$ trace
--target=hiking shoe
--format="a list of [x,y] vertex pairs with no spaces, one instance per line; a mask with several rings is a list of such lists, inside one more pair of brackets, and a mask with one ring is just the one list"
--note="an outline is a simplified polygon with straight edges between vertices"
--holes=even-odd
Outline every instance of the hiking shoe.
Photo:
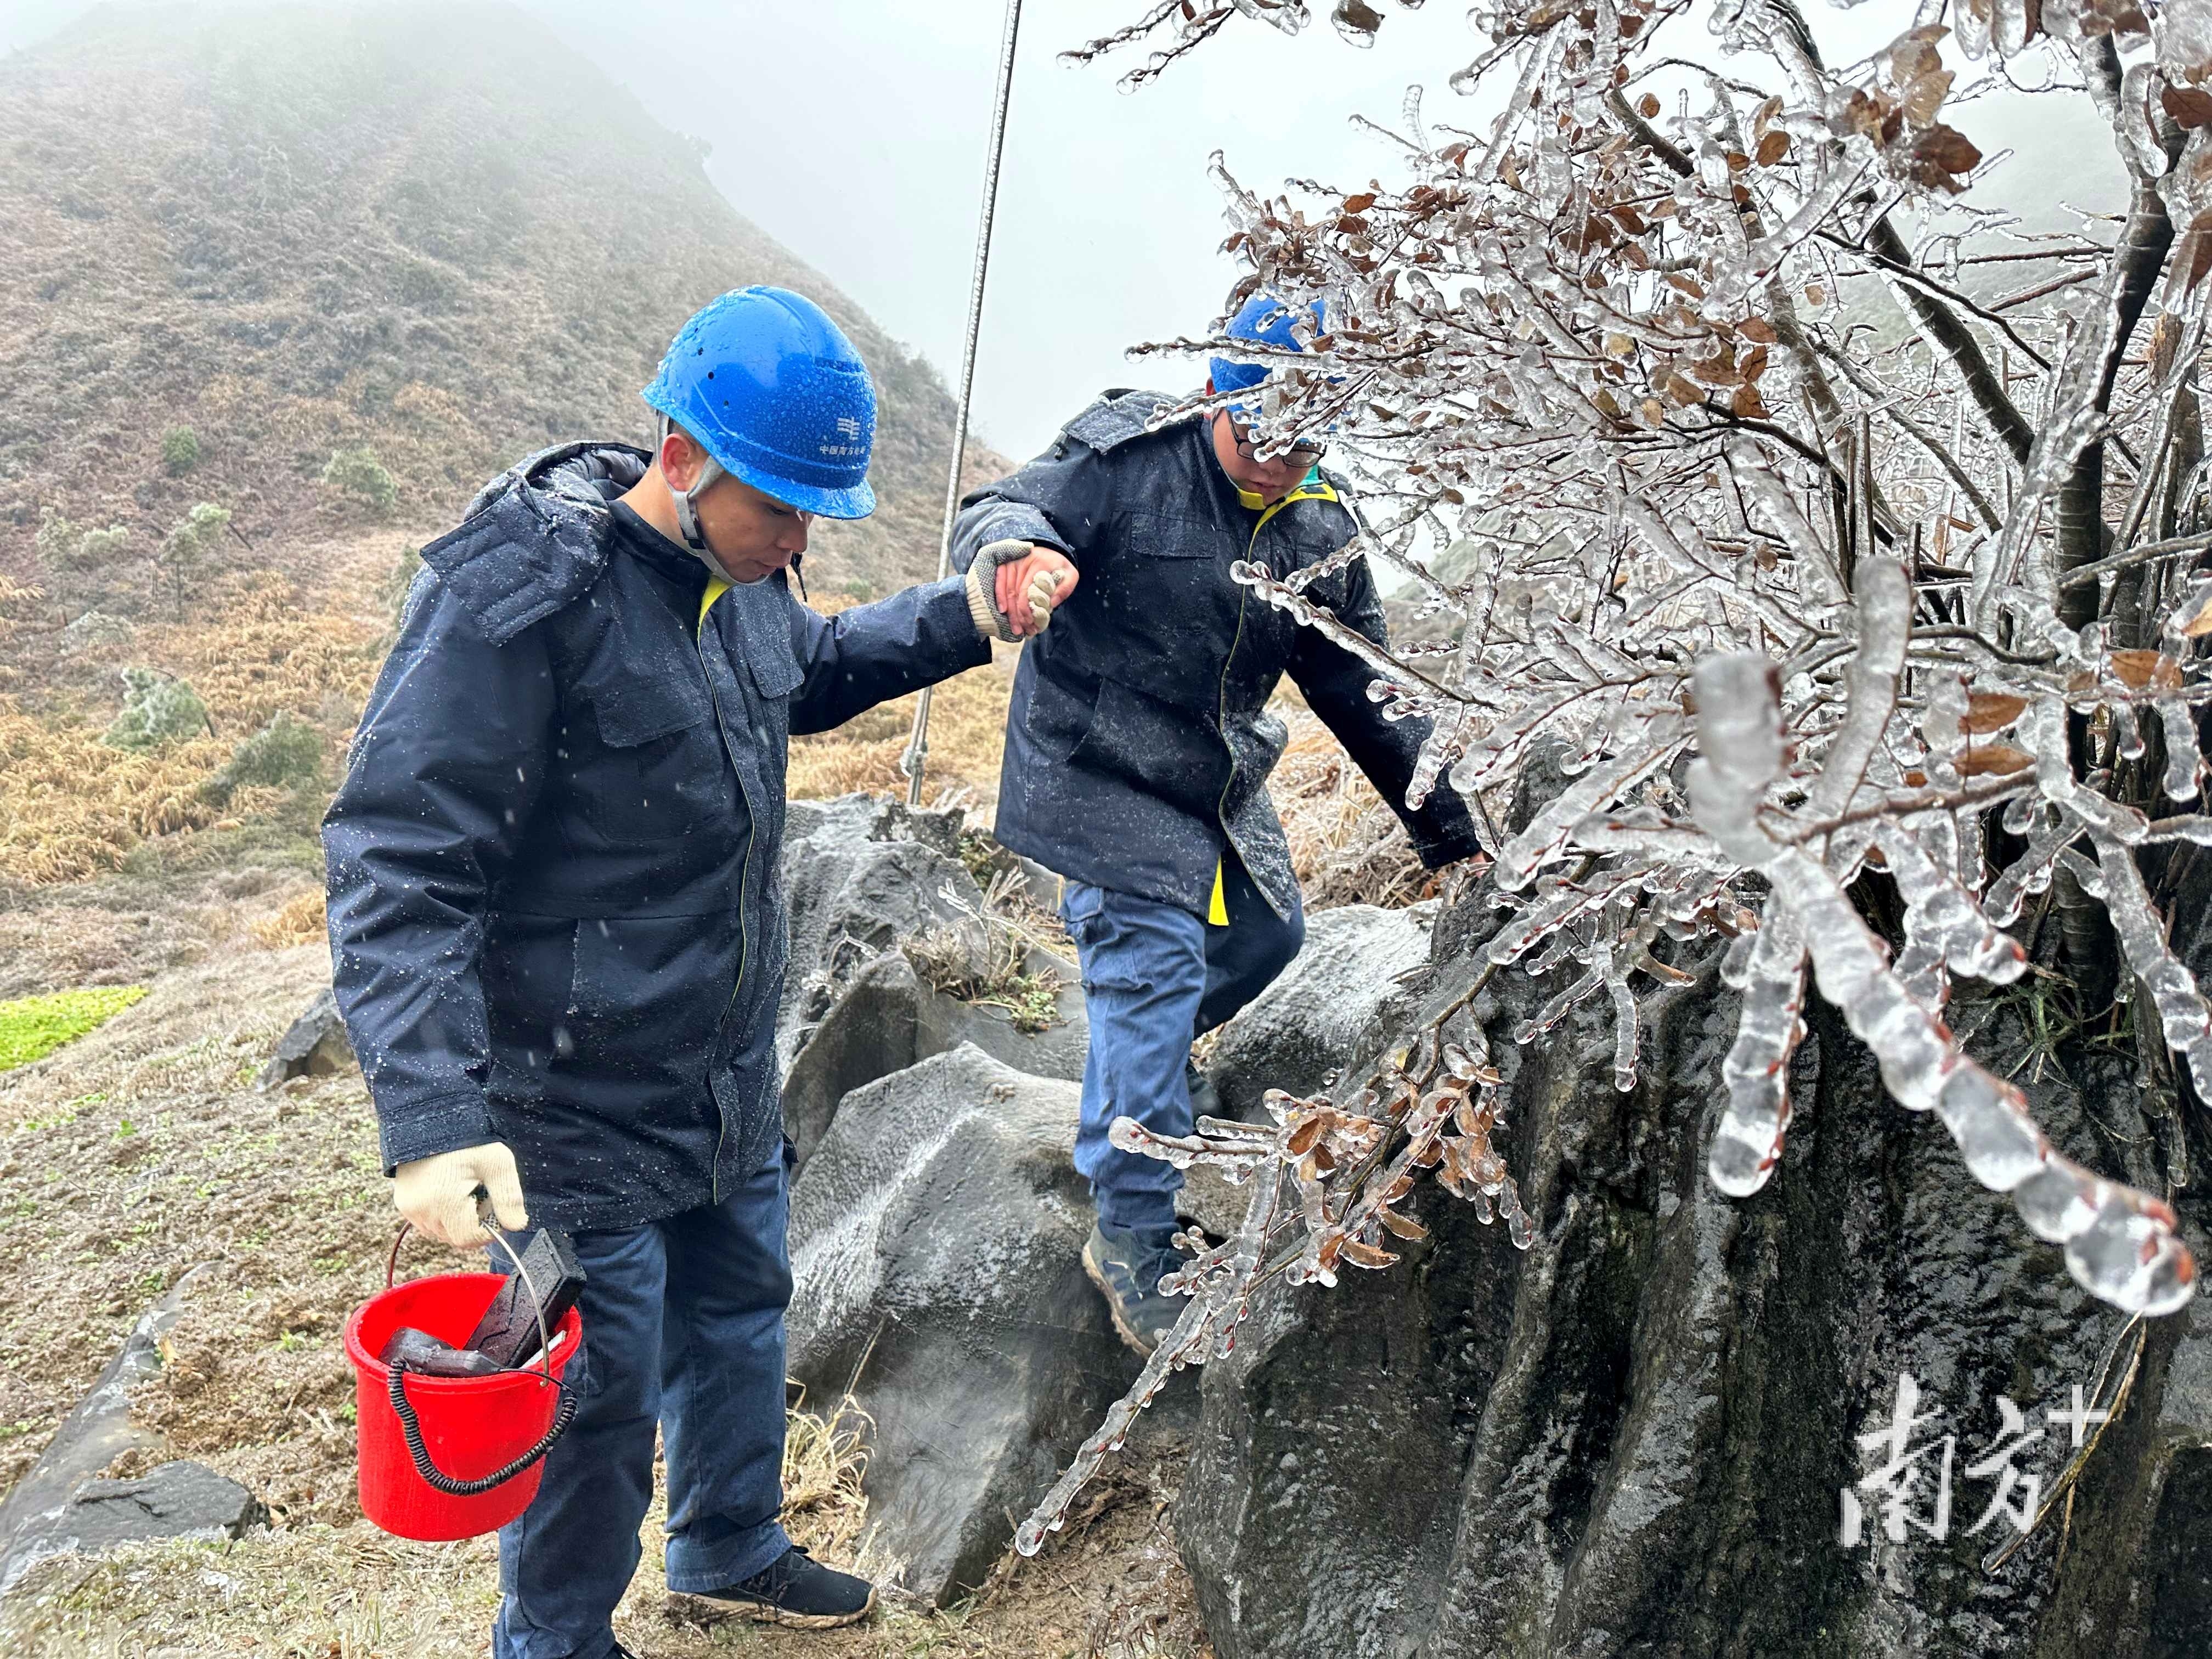
[[1109,1230],[1097,1223],[1082,1252],[1085,1273],[1105,1297],[1115,1328],[1124,1342],[1142,1355],[1149,1356],[1181,1317],[1185,1304],[1182,1298],[1161,1293],[1157,1287],[1161,1278],[1182,1267],[1183,1258],[1171,1244],[1149,1243],[1136,1232]]
[[740,1583],[693,1596],[732,1616],[798,1629],[826,1629],[855,1624],[867,1617],[876,1605],[876,1589],[866,1579],[835,1571],[812,1560],[805,1547],[794,1546],[769,1567]]

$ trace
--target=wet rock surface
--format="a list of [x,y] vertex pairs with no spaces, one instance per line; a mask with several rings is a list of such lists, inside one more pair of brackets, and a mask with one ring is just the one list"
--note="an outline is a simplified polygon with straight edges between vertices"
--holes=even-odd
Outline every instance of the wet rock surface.
[[356,1067],[357,1062],[331,989],[325,988],[285,1031],[259,1076],[258,1084],[263,1090],[271,1089],[294,1078],[309,1075],[335,1075]]
[[960,811],[915,811],[858,793],[824,802],[790,802],[781,864],[789,913],[789,950],[786,984],[777,1018],[778,1060],[787,1067],[838,1000],[867,965],[901,941],[955,929],[965,915],[982,908],[982,893],[957,857]]
[[1116,1339],[1079,1259],[1091,1222],[1090,1196],[1069,1161],[1079,1109],[1076,1085],[1020,1073],[967,1043],[846,1095],[792,1190],[791,1238],[795,1286],[789,1325],[789,1370],[825,1409],[851,1390],[873,1422],[864,1560],[909,1590],[943,1604],[981,1585],[1024,1515],[1137,1370],[1137,1359]]
[[[2017,1532],[2002,1514],[1984,1518],[2002,1477],[1966,1473],[2004,1437],[2003,1397],[2037,1434],[2013,1465],[2049,1491],[2073,1455],[2070,1426],[2048,1418],[2133,1351],[2125,1318],[2087,1297],[2002,1200],[1970,1180],[1940,1123],[1900,1109],[1882,1091],[1869,1057],[1817,998],[1792,1073],[1798,1111],[1783,1164],[1762,1194],[1733,1203],[1711,1188],[1703,1169],[1736,1009],[1707,957],[1655,1024],[1635,1091],[1613,1088],[1610,1014],[1585,1011],[1525,1048],[1510,1032],[1564,982],[1499,975],[1455,1020],[1479,1022],[1508,1081],[1507,1157],[1539,1234],[1527,1254],[1431,1183],[1408,1204],[1432,1232],[1381,1273],[1346,1271],[1336,1289],[1264,1287],[1231,1356],[1206,1366],[1196,1453],[1176,1510],[1176,1530],[1220,1658],[1656,1655],[2173,1655],[2203,1652],[2212,1384],[2202,1308],[2148,1328],[2132,1402],[2085,1468],[2069,1526],[2055,1516],[2001,1567],[1982,1559]],[[2072,1157],[2139,1181],[2158,1128],[2121,1058],[2075,1044],[2061,1057],[2039,1048],[2019,996],[1954,1003],[1953,1024],[2027,1089],[2047,1133]],[[1881,1493],[1864,1491],[1864,1540],[1842,1546],[1840,1494],[1885,1461],[1856,1438],[1888,1425],[1901,1373],[1916,1379],[1928,1418],[1909,1437],[1926,1474],[1887,1537]],[[1473,987],[1494,915],[1481,888],[1438,921],[1435,969],[1400,1038]],[[1951,1513],[1936,1537],[1936,1475],[1951,1436]]]
[[165,1450],[162,1436],[134,1419],[131,1390],[160,1371],[163,1346],[209,1269],[203,1266],[189,1272],[146,1313],[34,1464],[0,1503],[0,1593],[5,1593],[38,1561],[70,1550],[93,1553],[136,1540],[223,1532],[234,1537],[265,1518],[261,1505],[245,1487],[196,1463],[170,1462],[132,1480],[98,1479],[119,1455]]
[[1220,1095],[1224,1115],[1249,1121],[1261,1118],[1261,1099],[1269,1087],[1308,1095],[1404,1024],[1419,1003],[1419,981],[1426,975],[1436,904],[1432,902],[1400,911],[1357,904],[1309,914],[1304,947],[1273,986],[1223,1027],[1205,1071]]
[[1057,1023],[1046,1031],[1019,1031],[1004,1010],[966,1003],[925,984],[904,954],[893,949],[863,966],[812,1031],[787,1072],[782,1097],[787,1129],[801,1165],[813,1154],[842,1099],[852,1091],[967,1042],[1018,1071],[1039,1077],[1079,1081],[1088,1043],[1081,989],[1072,964],[1048,963],[1062,981],[1057,998]]

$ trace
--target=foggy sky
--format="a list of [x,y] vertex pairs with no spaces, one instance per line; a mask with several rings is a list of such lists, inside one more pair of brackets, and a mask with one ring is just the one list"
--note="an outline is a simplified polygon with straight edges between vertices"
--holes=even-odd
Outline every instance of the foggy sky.
[[[1142,0],[1027,0],[975,393],[979,435],[1019,459],[1041,449],[1060,423],[1108,385],[1187,386],[1204,372],[1189,360],[1126,361],[1128,343],[1206,330],[1237,271],[1217,247],[1226,229],[1205,162],[1217,148],[1246,184],[1273,189],[1295,175],[1349,186],[1393,175],[1395,146],[1350,125],[1355,110],[1394,126],[1408,82],[1424,83],[1431,122],[1474,125],[1495,106],[1455,97],[1444,80],[1482,47],[1456,0],[1406,12],[1391,5],[1376,47],[1358,51],[1334,35],[1321,0],[1307,34],[1292,40],[1243,19],[1158,83],[1129,95],[1114,84],[1140,58],[1127,52],[1085,68],[1058,64],[1055,54],[1139,13]],[[739,211],[845,290],[895,337],[922,350],[951,383],[957,376],[1002,6],[997,0],[521,0],[527,16],[600,64],[668,125],[712,144],[707,172]],[[2118,171],[2109,136],[2076,100],[2005,98],[1968,105],[1953,116],[1989,153],[2010,144],[2021,153],[1975,192],[2025,204],[2112,202]],[[1866,52],[1911,23],[1905,0],[1873,0],[1850,12],[1808,7],[1834,62]],[[0,51],[28,45],[88,9],[82,0],[0,0]]]

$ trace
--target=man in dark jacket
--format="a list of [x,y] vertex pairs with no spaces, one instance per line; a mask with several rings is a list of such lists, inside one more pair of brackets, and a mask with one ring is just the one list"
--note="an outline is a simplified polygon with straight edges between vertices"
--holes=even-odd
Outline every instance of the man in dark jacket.
[[783,571],[804,550],[811,517],[866,515],[875,399],[865,367],[834,323],[799,295],[757,288],[723,296],[685,325],[645,396],[661,419],[657,453],[587,442],[545,451],[488,486],[457,530],[431,544],[325,825],[336,989],[380,1117],[384,1158],[407,1220],[452,1245],[483,1244],[480,1200],[502,1224],[568,1230],[585,1271],[583,1352],[567,1374],[581,1403],[529,1510],[501,1532],[498,1659],[601,1659],[621,1651],[609,1620],[637,1564],[659,1425],[666,1443],[668,1585],[787,1626],[842,1625],[867,1613],[872,1589],[794,1550],[778,1523],[784,1426],[787,1170],[772,1037],[787,945],[778,870],[788,736],[817,731],[988,659],[984,632],[1012,638],[1049,617],[1049,589],[1012,624],[1013,573],[977,569],[825,619],[793,599]]
[[[1091,1182],[1099,1215],[1085,1256],[1125,1340],[1147,1352],[1182,1309],[1156,1286],[1179,1260],[1170,1243],[1181,1174],[1166,1163],[1114,1150],[1106,1132],[1123,1115],[1170,1135],[1193,1128],[1191,1041],[1230,1018],[1282,971],[1303,943],[1304,923],[1287,844],[1264,783],[1287,738],[1265,705],[1284,672],[1402,818],[1424,862],[1434,868],[1479,850],[1466,805],[1448,789],[1411,812],[1401,803],[1425,732],[1416,722],[1387,722],[1364,693],[1373,674],[1352,655],[1232,581],[1231,564],[1247,559],[1280,579],[1341,549],[1358,532],[1340,482],[1322,472],[1312,445],[1266,456],[1243,407],[1152,426],[1174,399],[1143,392],[1112,392],[1068,424],[1052,448],[1012,477],[967,498],[957,527],[956,558],[1082,578],[1053,632],[1024,651],[1011,705],[996,827],[998,839],[1066,878],[1060,907],[1081,958],[1091,1035],[1076,1166]],[[1376,642],[1385,640],[1384,617],[1364,563],[1355,561],[1307,592]],[[1263,295],[1240,311],[1229,331],[1279,353],[1299,349],[1289,311]],[[1263,367],[1217,357],[1209,390],[1242,391],[1266,379]]]

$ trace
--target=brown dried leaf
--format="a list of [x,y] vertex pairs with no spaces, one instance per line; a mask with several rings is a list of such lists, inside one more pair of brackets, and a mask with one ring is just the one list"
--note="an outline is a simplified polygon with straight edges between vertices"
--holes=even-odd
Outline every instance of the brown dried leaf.
[[1918,76],[1905,88],[1901,106],[1908,122],[1915,125],[1923,125],[1933,120],[1954,82],[1953,72],[1938,69]]
[[2155,650],[2116,650],[2109,654],[2108,662],[2114,675],[2125,685],[2138,690],[2148,685],[2156,672],[2161,653]]
[[2035,763],[2033,756],[2006,745],[1992,744],[1968,750],[1955,763],[1961,776],[2012,774],[2033,767]]
[[1759,419],[1767,417],[1771,412],[1764,404],[1758,387],[1754,383],[1747,380],[1735,390],[1730,400],[1731,412],[1740,419]]
[[1373,206],[1377,198],[1371,192],[1364,192],[1345,198],[1342,205],[1344,212],[1352,215],[1362,214]]
[[1996,732],[2012,724],[2027,708],[2027,699],[2008,694],[1977,691],[1969,695],[1967,714],[1963,723],[1966,732],[1978,735]]
[[1769,131],[1759,142],[1755,152],[1756,162],[1762,167],[1771,167],[1786,157],[1791,147],[1791,139],[1787,132],[1778,130]]
[[1928,128],[1913,142],[1912,153],[1915,160],[1942,173],[1955,176],[1968,174],[1982,161],[1982,152],[1961,131],[1940,123]]
[[1778,339],[1778,334],[1771,324],[1762,318],[1755,315],[1747,318],[1737,325],[1738,331],[1743,337],[1762,345],[1775,343]]
[[1659,100],[1656,95],[1647,92],[1638,102],[1637,108],[1639,114],[1646,120],[1655,118],[1660,114],[1662,106]]
[[2206,604],[2179,631],[2183,637],[2199,638],[2212,631],[2212,599],[2208,599]]
[[2212,125],[2212,94],[2196,87],[2167,85],[2160,90],[2160,103],[2166,112],[2183,128],[2200,128]]
[[1416,1242],[1427,1237],[1429,1231],[1423,1224],[1385,1207],[1377,1211],[1377,1218],[1385,1229],[1399,1238]]
[[1363,1268],[1378,1270],[1396,1263],[1401,1258],[1395,1254],[1346,1237],[1340,1248],[1342,1259]]
[[1293,1128],[1286,1143],[1286,1149],[1291,1156],[1303,1157],[1318,1143],[1328,1126],[1323,1114],[1316,1113],[1305,1118]]

